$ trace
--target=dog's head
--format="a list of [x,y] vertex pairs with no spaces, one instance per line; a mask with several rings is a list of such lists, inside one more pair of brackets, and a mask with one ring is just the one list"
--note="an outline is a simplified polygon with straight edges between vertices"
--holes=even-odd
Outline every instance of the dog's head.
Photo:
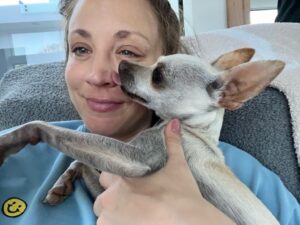
[[231,110],[237,109],[246,101],[256,95],[266,87],[280,72],[284,67],[284,63],[277,60],[248,62],[252,57],[254,53],[253,49],[245,48],[226,53],[213,62],[209,63],[197,57],[188,55],[178,54],[160,57],[154,65],[148,67],[123,61],[119,64],[119,73],[122,90],[130,96],[135,101],[155,111],[160,118],[165,119],[178,118],[184,121],[195,116],[199,117],[209,122],[215,115],[207,112],[212,112],[219,108],[225,108]]

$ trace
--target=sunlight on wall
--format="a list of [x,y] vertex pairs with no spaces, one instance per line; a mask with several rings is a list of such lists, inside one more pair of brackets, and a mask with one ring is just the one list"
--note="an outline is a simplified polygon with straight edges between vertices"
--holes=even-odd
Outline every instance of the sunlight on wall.
[[254,11],[251,11],[250,14],[250,22],[251,24],[266,23],[272,23],[274,22],[277,15],[277,10],[258,10]]

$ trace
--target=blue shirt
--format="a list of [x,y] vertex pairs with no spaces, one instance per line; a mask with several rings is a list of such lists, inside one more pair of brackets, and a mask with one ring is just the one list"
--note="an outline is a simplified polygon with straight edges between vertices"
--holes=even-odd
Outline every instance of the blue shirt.
[[[0,168],[0,205],[1,209],[0,216],[0,225],[64,225],[68,224],[77,225],[96,225],[96,218],[93,213],[93,201],[82,181],[76,180],[74,191],[62,204],[55,206],[51,206],[41,203],[48,191],[68,166],[72,159],[59,152],[53,148],[44,143],[40,143],[36,145],[27,145],[23,150],[16,154],[9,157]],[[300,225],[300,208],[297,201],[285,187],[276,175],[264,167],[255,159],[245,152],[225,143],[220,143],[220,147],[225,155],[226,163],[239,178],[244,183],[251,189],[254,193],[269,209],[279,221],[281,225]],[[85,131],[82,121],[66,121],[52,123],[59,126]],[[0,131],[0,135],[8,131]]]

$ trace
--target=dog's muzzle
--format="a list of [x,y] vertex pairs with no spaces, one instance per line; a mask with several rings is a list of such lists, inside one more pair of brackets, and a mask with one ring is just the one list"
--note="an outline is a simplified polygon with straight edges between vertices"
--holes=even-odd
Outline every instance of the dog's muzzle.
[[147,101],[143,98],[132,92],[131,90],[134,89],[135,83],[134,79],[134,75],[133,75],[135,70],[138,65],[133,64],[127,61],[124,60],[120,62],[118,70],[119,74],[119,77],[121,81],[121,88],[124,93],[132,99],[142,103],[147,103]]

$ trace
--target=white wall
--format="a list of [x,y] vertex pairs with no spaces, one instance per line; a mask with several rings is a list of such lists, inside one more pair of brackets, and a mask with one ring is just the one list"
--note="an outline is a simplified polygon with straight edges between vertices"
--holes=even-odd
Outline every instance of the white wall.
[[169,0],[170,3],[173,9],[177,14],[178,16],[179,14],[179,9],[178,0]]
[[226,0],[184,0],[184,9],[185,31],[186,35],[191,35],[196,34],[202,32],[218,29],[222,29],[227,27],[226,4]]
[[[252,10],[267,9],[273,9],[277,8],[277,0],[251,0],[251,8]],[[288,1],[290,0],[285,0]]]

